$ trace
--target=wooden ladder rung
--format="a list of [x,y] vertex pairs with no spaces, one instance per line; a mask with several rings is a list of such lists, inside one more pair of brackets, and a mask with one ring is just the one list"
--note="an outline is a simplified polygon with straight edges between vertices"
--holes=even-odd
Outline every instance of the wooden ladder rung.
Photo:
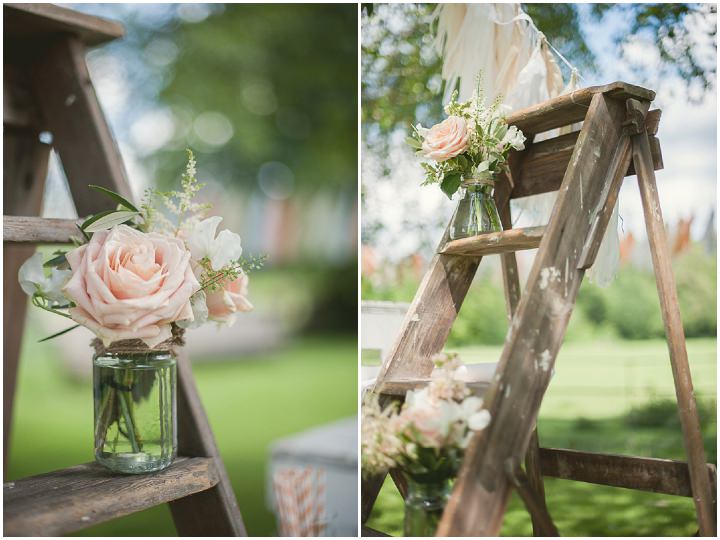
[[537,248],[541,242],[545,229],[544,225],[535,227],[517,228],[460,239],[447,242],[439,252],[443,254],[448,254],[472,256],[484,256]]
[[82,237],[81,233],[77,226],[83,220],[61,219],[3,215],[3,241],[15,243],[50,244],[62,244],[71,243],[71,237]]
[[[510,197],[514,199],[559,190],[572,155],[579,135],[579,130],[531,144],[521,153],[522,159],[513,179],[514,185]],[[658,130],[661,112],[658,108],[648,112],[644,123],[649,136],[654,169],[659,171],[664,167],[659,140],[655,136]],[[634,165],[631,161],[625,176],[635,175]]]
[[[540,448],[540,462],[542,474],[546,476],[595,484],[680,496],[691,497],[692,493],[688,466],[686,462],[665,459],[593,453],[566,449]],[[716,467],[707,463],[707,469],[713,493],[716,493]]]
[[540,133],[582,121],[585,117],[594,94],[602,93],[616,99],[623,99],[633,98],[643,101],[652,101],[656,95],[654,91],[622,82],[615,82],[607,85],[583,88],[548,100],[536,105],[515,111],[506,117],[507,124],[516,126],[527,135]]
[[[383,381],[380,388],[380,394],[389,396],[404,397],[408,391],[420,389],[428,385],[431,379],[427,378],[414,378],[410,379],[396,379]],[[490,382],[474,382],[466,382],[466,386],[471,390],[472,394],[481,397],[490,386]]]
[[214,458],[180,457],[168,468],[160,472],[140,475],[125,475],[113,473],[96,463],[84,464],[15,481],[5,482],[3,486],[4,502],[4,535],[9,536],[56,536],[72,532],[212,488],[220,482]]

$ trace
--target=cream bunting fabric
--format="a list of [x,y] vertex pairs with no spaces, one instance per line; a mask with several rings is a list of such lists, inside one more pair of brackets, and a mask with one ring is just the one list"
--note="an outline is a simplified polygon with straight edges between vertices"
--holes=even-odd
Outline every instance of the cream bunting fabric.
[[[512,109],[520,109],[577,89],[578,73],[550,44],[528,15],[523,12],[519,4],[440,4],[435,14],[438,23],[436,46],[443,59],[442,76],[446,83],[444,101],[448,101],[453,90],[457,87],[460,101],[469,99],[473,91],[477,74],[482,72],[482,83],[486,99],[492,100],[501,95],[505,104]],[[590,280],[602,286],[609,284],[615,277],[619,260],[618,209],[616,205],[594,265],[587,273]],[[548,222],[557,194],[553,192],[520,199],[514,202],[520,211],[515,218],[523,215],[539,224]],[[572,68],[570,80],[566,86],[553,51]],[[577,125],[538,136],[534,140],[542,140],[580,127]]]

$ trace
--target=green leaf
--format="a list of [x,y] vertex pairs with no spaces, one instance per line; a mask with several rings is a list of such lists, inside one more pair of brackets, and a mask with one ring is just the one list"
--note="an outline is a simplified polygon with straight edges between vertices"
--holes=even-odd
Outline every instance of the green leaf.
[[454,193],[459,189],[461,182],[461,175],[457,173],[452,173],[445,176],[440,186],[442,191],[451,199]]
[[422,144],[416,139],[412,137],[406,137],[405,140],[406,143],[413,148],[417,149],[421,149],[422,148]]
[[81,229],[85,230],[88,226],[97,221],[103,217],[118,211],[116,210],[108,210],[97,213],[91,216],[87,219],[80,225]]
[[47,261],[42,265],[45,267],[52,267],[59,266],[65,263],[67,263],[66,254],[62,253]]
[[132,212],[130,211],[115,211],[102,217],[90,225],[84,230],[87,232],[96,232],[109,229],[117,225],[124,223],[140,213],[136,211]]
[[121,205],[129,210],[136,212],[140,212],[135,206],[120,195],[108,189],[101,186],[95,185],[89,185],[88,187],[106,195],[117,202]]
[[80,326],[81,325],[77,324],[73,326],[65,329],[57,333],[42,339],[37,342],[43,342],[60,336],[71,331]]
[[[86,232],[85,230],[81,228],[81,226],[76,223],[76,226],[81,233],[85,239],[85,240],[89,242],[90,241],[90,237]],[[71,239],[73,238],[72,236]]]

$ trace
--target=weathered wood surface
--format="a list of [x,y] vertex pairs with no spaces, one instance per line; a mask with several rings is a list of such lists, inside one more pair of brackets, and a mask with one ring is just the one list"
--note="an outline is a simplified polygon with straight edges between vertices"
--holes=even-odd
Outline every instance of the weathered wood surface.
[[549,536],[558,537],[559,533],[547,509],[544,497],[540,497],[539,493],[531,487],[530,480],[520,466],[518,459],[513,459],[505,461],[505,469],[506,475],[522,500],[532,519],[533,531],[533,536]]
[[[541,469],[544,476],[623,488],[680,496],[691,497],[692,493],[688,464],[686,462],[664,459],[594,453],[563,449],[540,448]],[[703,471],[715,493],[716,487],[716,467],[711,464],[706,464]]]
[[362,475],[361,482],[361,506],[360,510],[361,516],[361,524],[364,526],[371,514],[374,504],[387,476],[387,472],[383,474],[378,474],[368,477]]
[[446,536],[495,536],[499,533],[511,486],[502,468],[509,458],[521,460],[527,449],[543,396],[552,375],[554,362],[565,332],[584,271],[577,269],[577,260],[604,192],[603,181],[617,173],[609,169],[615,155],[626,153],[630,143],[620,126],[625,116],[624,103],[597,92],[593,97],[547,228],[507,337],[495,380],[488,391],[485,402],[492,419],[489,426],[473,438],[466,452],[465,460],[437,533]]
[[50,35],[67,33],[77,35],[86,45],[97,45],[124,36],[123,26],[118,22],[90,15],[51,4],[5,3],[3,9],[5,39],[20,39],[29,41],[43,39]]
[[702,536],[716,536],[716,516],[712,505],[713,496],[706,472],[706,461],[697,408],[688,360],[684,331],[680,314],[677,294],[653,167],[650,147],[647,134],[643,132],[633,136],[633,158],[638,175],[638,180],[655,275],[667,340],[685,446],[689,467],[700,531]]
[[66,244],[71,242],[71,237],[80,237],[81,234],[76,224],[82,223],[82,220],[59,219],[22,216],[7,216],[3,217],[3,241],[9,243],[52,244]]
[[[433,367],[431,357],[442,350],[478,267],[481,257],[438,254],[434,256],[409,308],[395,343],[379,372],[374,389],[380,389],[384,381],[388,380],[429,377]],[[438,252],[449,241],[449,226],[438,246]]]
[[4,484],[4,535],[9,536],[55,536],[72,532],[182,497],[209,489],[217,484],[218,476],[213,459],[180,457],[168,469],[155,473],[139,475],[122,475],[114,473],[95,463],[81,465]]
[[[480,258],[436,254],[411,304],[393,348],[384,363],[377,377],[374,391],[382,394],[381,400],[397,396],[404,396],[408,389],[427,384],[423,379],[429,378],[433,368],[431,357],[441,351],[479,264]],[[361,518],[363,523],[368,519],[387,474],[381,474],[363,479],[361,487]],[[447,243],[449,226],[439,244],[438,249]],[[413,383],[407,384],[410,380],[422,380],[419,385]],[[396,388],[393,380],[400,380],[400,387]],[[385,388],[393,394],[384,393]]]
[[[384,381],[381,387],[375,390],[386,396],[404,397],[408,391],[421,389],[429,384],[430,378],[415,378],[413,379],[393,379]],[[475,396],[482,397],[489,386],[488,382],[466,382],[467,386]]]
[[177,405],[178,427],[178,450],[179,454],[213,458],[218,479],[217,484],[212,488],[172,502],[170,508],[177,531],[180,536],[246,536],[245,526],[226,470],[220,455],[193,377],[190,361],[185,352],[181,350],[178,359],[178,386]]
[[[547,507],[543,480],[539,462],[539,439],[537,433],[537,427],[535,427],[529,443],[525,458],[529,488],[534,493],[537,508],[531,514],[534,535],[538,536],[551,530],[546,521],[554,528]],[[508,171],[499,183],[495,192],[495,199],[503,229],[508,230],[512,228],[512,217],[510,203],[510,193],[526,156],[525,153],[515,152],[510,155],[508,165]],[[508,324],[511,325],[520,299],[521,293],[517,263],[517,258],[514,252],[501,255],[501,260]],[[530,135],[526,143],[526,148],[532,148],[534,136]],[[536,517],[538,512],[542,514],[540,518]]]
[[[50,147],[40,142],[34,132],[10,128],[5,130],[3,142],[3,173],[4,177],[3,190],[3,213],[12,215],[36,214],[40,211],[50,151]],[[34,253],[34,247],[30,245],[13,245],[3,242],[3,329],[4,333],[3,350],[3,467],[7,467],[7,458],[13,411],[13,406],[21,344],[28,301],[17,280],[17,274],[21,265]]]
[[85,47],[78,37],[66,36],[57,39],[37,63],[32,66],[30,76],[40,108],[48,129],[53,134],[53,146],[58,153],[64,169],[78,214],[82,216],[113,208],[117,204],[109,198],[88,189],[88,184],[97,184],[117,192],[129,200],[133,199],[121,157],[100,106],[85,63]]
[[[608,172],[601,186],[601,194],[590,214],[592,220],[578,259],[576,263],[578,269],[588,270],[594,263],[616,204],[624,175],[623,171],[627,170],[628,165],[632,159],[631,145],[623,144],[622,149],[613,155]],[[636,105],[637,112],[642,114],[648,107],[633,99],[628,100]],[[628,138],[627,133],[623,133],[623,139]]]
[[585,117],[592,100],[599,93],[605,94],[607,97],[622,101],[629,98],[634,98],[644,101],[653,101],[656,92],[640,87],[622,82],[615,82],[607,85],[583,88],[575,91],[511,113],[506,119],[508,124],[516,126],[526,134],[536,134],[582,121]]
[[42,121],[39,110],[32,97],[29,83],[26,72],[22,67],[8,63],[4,63],[3,70],[3,123],[5,127],[25,128],[37,132],[42,130]]
[[538,248],[545,229],[544,226],[532,227],[511,229],[474,236],[450,241],[442,247],[440,253],[471,256],[482,256],[505,253]]
[[[523,157],[519,170],[514,179],[514,187],[511,194],[511,198],[519,198],[558,190],[561,184],[580,131],[576,131],[529,145],[527,149],[520,153]],[[657,132],[661,114],[659,108],[647,113],[646,122],[646,128],[653,135]],[[664,167],[658,139],[653,136],[652,140],[654,170],[659,170]],[[636,174],[632,161],[624,176],[630,176]]]

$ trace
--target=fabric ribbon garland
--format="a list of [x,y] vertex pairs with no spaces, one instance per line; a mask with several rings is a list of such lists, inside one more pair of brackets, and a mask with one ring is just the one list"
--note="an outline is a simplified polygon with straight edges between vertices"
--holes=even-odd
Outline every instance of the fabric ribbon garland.
[[[438,22],[435,46],[443,57],[442,76],[446,83],[444,99],[447,103],[453,90],[458,87],[458,100],[468,100],[472,94],[476,76],[482,72],[482,83],[486,99],[493,100],[499,95],[504,96],[504,103],[512,110],[523,108],[577,90],[580,75],[577,69],[553,47],[527,14],[523,12],[519,4],[440,4],[434,15]],[[593,266],[587,272],[589,279],[598,285],[605,286],[612,282],[617,272],[619,260],[619,240],[617,230],[619,215],[617,203]],[[513,227],[521,217],[538,224],[544,224],[548,221],[557,196],[556,191],[513,200],[514,213]],[[536,136],[535,142],[579,129],[580,123]],[[572,71],[567,86],[553,54],[558,56]]]

